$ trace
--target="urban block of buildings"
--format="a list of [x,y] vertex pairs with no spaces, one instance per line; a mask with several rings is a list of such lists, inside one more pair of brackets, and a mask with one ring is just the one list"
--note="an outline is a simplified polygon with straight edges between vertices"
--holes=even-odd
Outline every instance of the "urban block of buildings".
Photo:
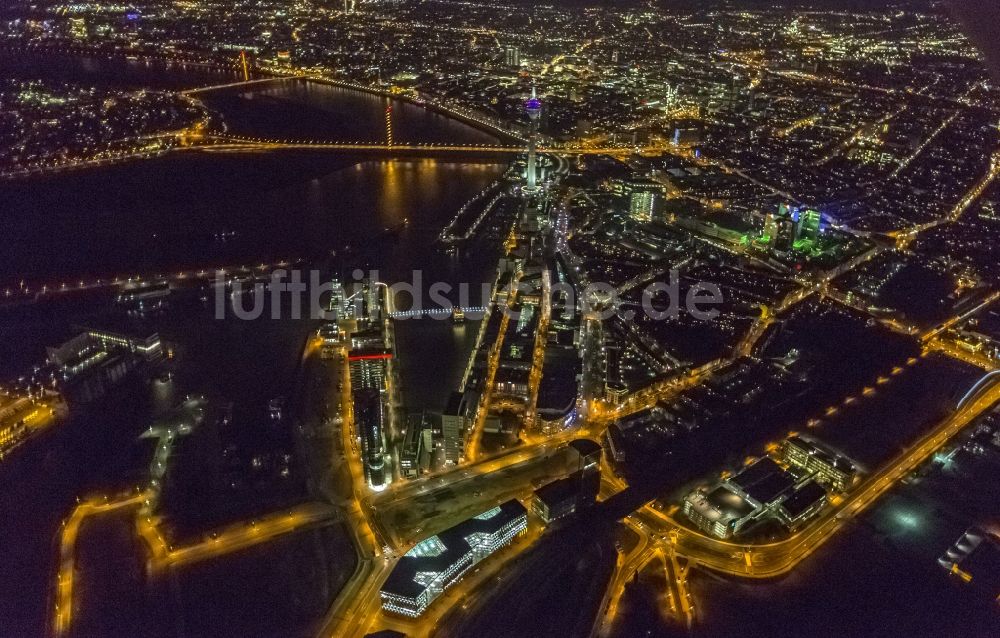
[[720,482],[708,490],[699,489],[692,492],[685,497],[682,509],[687,518],[701,530],[719,538],[730,538],[740,533],[752,523],[768,518],[777,518],[789,529],[796,528],[821,510],[827,501],[827,492],[809,477],[799,479],[767,456],[757,460],[738,473]]
[[527,510],[516,500],[510,500],[420,542],[407,552],[399,561],[380,590],[383,610],[411,617],[419,617],[438,596],[461,579],[474,566],[507,544],[527,529]]

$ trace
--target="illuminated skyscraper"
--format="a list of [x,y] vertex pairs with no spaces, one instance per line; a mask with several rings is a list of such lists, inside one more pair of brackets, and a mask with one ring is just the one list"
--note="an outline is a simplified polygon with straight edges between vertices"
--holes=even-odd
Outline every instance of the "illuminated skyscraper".
[[520,52],[518,48],[514,46],[508,46],[505,50],[505,63],[507,67],[514,68],[519,68],[521,64],[520,59]]
[[385,443],[384,424],[385,418],[383,401],[377,389],[364,389],[353,393],[353,413],[357,435],[360,439],[364,473],[369,486],[376,491],[384,489],[388,480],[385,461]]
[[392,352],[382,348],[351,349],[348,358],[356,435],[360,438],[365,475],[371,489],[380,490],[384,488],[389,479],[385,467],[385,424],[386,416],[384,403],[389,360]]
[[801,215],[798,207],[791,207],[785,203],[780,203],[777,214],[768,213],[766,217],[763,234],[769,246],[781,251],[788,251],[792,249],[795,243],[799,238]]
[[778,235],[778,220],[777,215],[773,212],[768,212],[765,217],[762,240],[766,244],[772,246]]
[[330,296],[327,311],[332,319],[345,319],[349,314],[347,302],[347,297],[342,283],[339,280],[333,279],[330,285]]
[[441,415],[441,435],[444,443],[445,457],[446,461],[455,464],[459,463],[462,453],[462,443],[464,434],[467,428],[467,413],[468,407],[465,403],[463,394],[453,391],[444,410]]
[[529,118],[530,126],[528,144],[528,152],[526,176],[527,183],[525,190],[532,193],[538,191],[537,182],[536,153],[536,138],[539,118],[541,114],[542,106],[540,101],[537,97],[534,87],[532,90],[532,96],[525,104],[525,109]]
[[634,189],[630,196],[630,216],[634,219],[641,222],[648,222],[653,220],[654,214],[658,209],[662,196],[658,190],[650,188],[651,189]]
[[817,210],[807,209],[799,213],[799,217],[797,223],[797,238],[800,240],[806,240],[815,242],[818,238],[820,230],[821,215]]

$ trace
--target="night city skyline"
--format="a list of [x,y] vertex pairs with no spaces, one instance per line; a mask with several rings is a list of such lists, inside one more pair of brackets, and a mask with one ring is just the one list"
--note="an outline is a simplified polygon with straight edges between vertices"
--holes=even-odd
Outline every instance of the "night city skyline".
[[1000,622],[1000,53],[997,6],[969,0],[634,0],[246,0],[8,1],[0,6],[0,546],[0,637],[563,638],[997,636]]

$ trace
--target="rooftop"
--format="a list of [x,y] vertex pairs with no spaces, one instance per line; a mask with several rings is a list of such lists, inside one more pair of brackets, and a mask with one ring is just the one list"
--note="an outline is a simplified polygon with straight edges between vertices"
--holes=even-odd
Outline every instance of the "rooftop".
[[794,519],[802,514],[810,508],[818,501],[825,499],[827,495],[825,489],[821,486],[813,481],[809,481],[793,492],[781,505],[781,507],[789,519]]
[[720,522],[724,525],[728,525],[732,521],[739,520],[749,515],[755,511],[755,507],[725,484],[720,484],[707,493],[697,492],[690,493],[686,498],[691,504],[694,510],[712,522]]
[[430,581],[426,576],[440,574],[459,561],[471,551],[472,547],[468,539],[478,534],[494,534],[508,523],[526,514],[526,509],[516,500],[512,499],[458,524],[434,536],[425,539],[416,545],[401,558],[382,587],[382,591],[412,598],[417,596],[425,589]]
[[763,457],[736,475],[730,478],[728,482],[744,492],[750,497],[762,504],[767,504],[772,502],[790,489],[795,483],[794,478],[768,457]]

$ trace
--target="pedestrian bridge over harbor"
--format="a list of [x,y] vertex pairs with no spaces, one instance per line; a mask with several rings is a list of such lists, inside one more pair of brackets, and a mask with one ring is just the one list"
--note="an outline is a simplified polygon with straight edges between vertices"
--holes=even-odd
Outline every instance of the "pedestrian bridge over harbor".
[[419,309],[404,311],[395,311],[387,313],[390,319],[405,319],[428,318],[439,319],[446,319],[456,314],[473,319],[477,320],[486,314],[487,309],[483,307],[465,307],[459,308],[454,308]]

